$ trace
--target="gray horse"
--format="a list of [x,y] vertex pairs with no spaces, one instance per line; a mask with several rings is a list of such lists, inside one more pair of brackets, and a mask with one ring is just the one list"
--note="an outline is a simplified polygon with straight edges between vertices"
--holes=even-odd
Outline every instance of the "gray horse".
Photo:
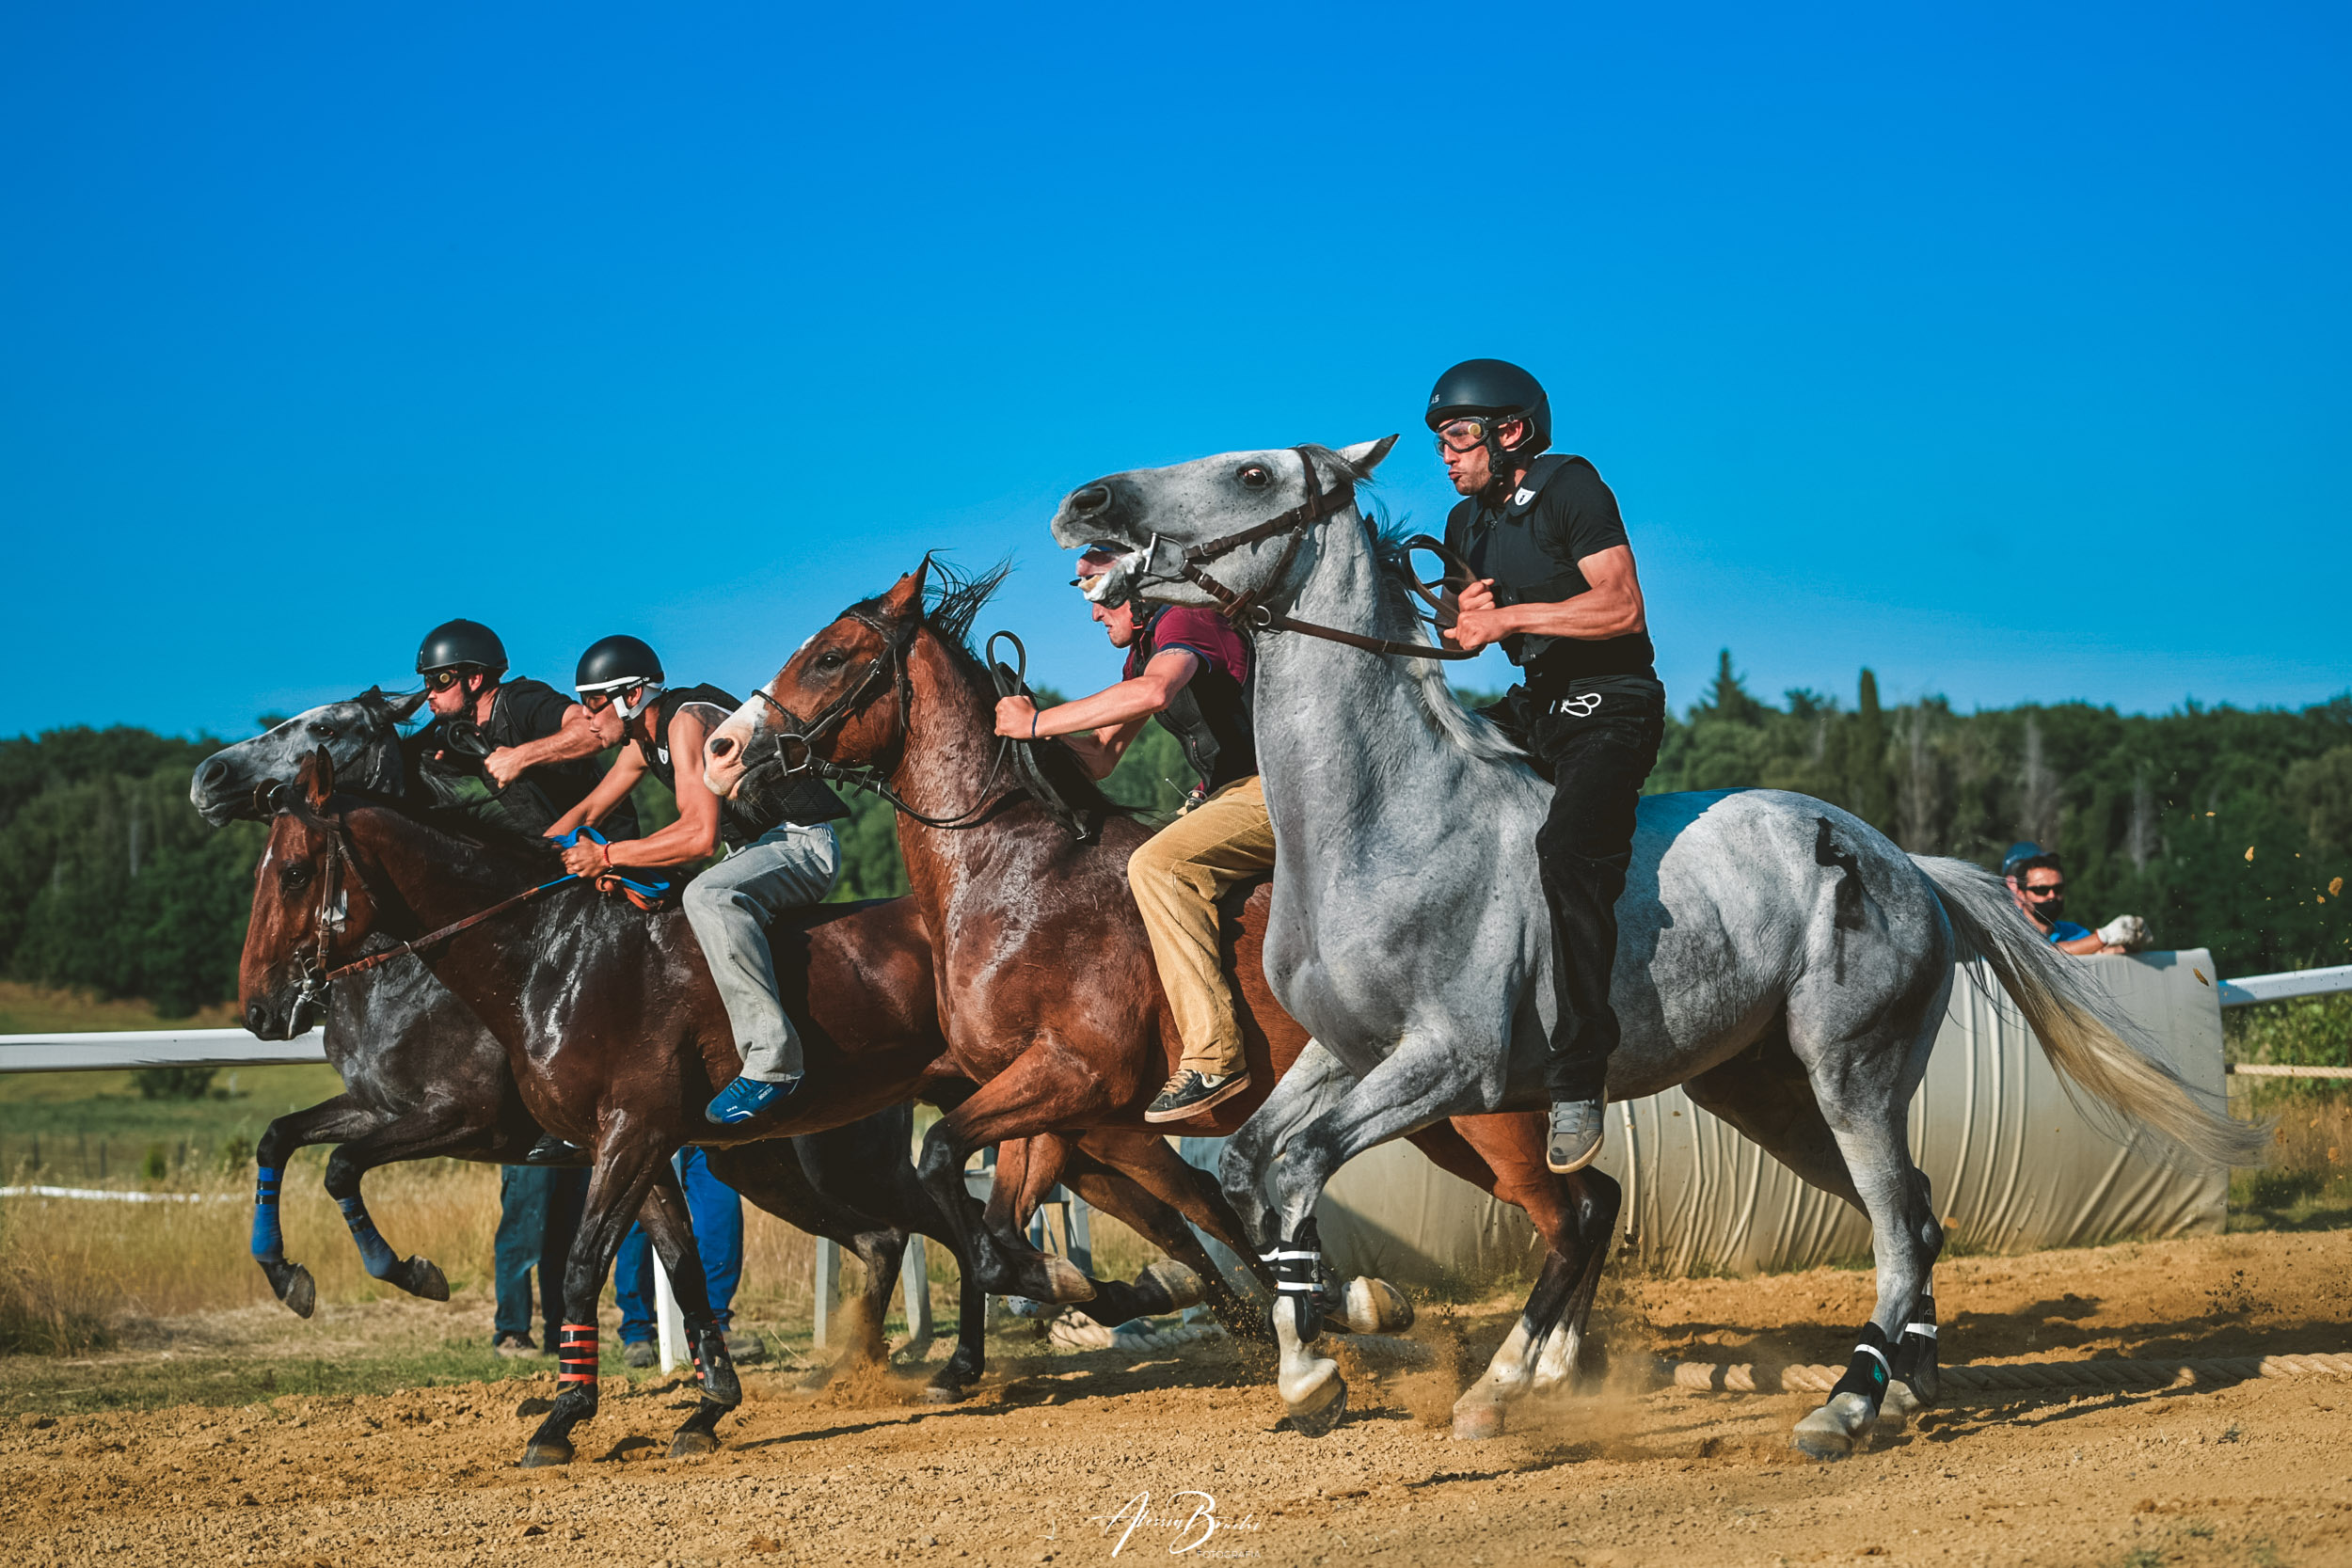
[[[1230,1142],[1222,1180],[1263,1253],[1296,1261],[1317,1252],[1311,1212],[1327,1178],[1357,1153],[1445,1117],[1542,1106],[1554,953],[1532,847],[1549,791],[1498,730],[1458,706],[1437,661],[1361,645],[1428,643],[1408,595],[1409,563],[1368,527],[1351,494],[1392,447],[1393,438],[1349,448],[1239,452],[1106,477],[1066,497],[1052,525],[1064,546],[1113,541],[1132,551],[1123,570],[1144,597],[1236,611],[1257,628],[1257,749],[1279,850],[1264,964],[1275,994],[1315,1037],[1297,1068]],[[1871,1221],[1879,1296],[1844,1380],[1795,1433],[1807,1452],[1843,1455],[1877,1417],[1893,1375],[1931,1401],[1935,1380],[1931,1270],[1943,1240],[1927,1182],[1908,1150],[1906,1122],[1961,960],[1980,957],[2021,1008],[2056,1068],[2124,1117],[2201,1160],[2246,1164],[2264,1135],[2216,1112],[2134,1043],[2090,967],[2034,940],[1991,875],[1962,862],[1908,856],[1863,821],[1827,803],[1782,791],[1749,790],[1645,798],[1624,900],[1613,999],[1624,1029],[1607,1084],[1613,1101],[1650,1095],[1676,1085],[1812,1183],[1859,1207]],[[1573,1364],[1574,1334],[1556,1334],[1567,1283],[1549,1265],[1493,1365],[1457,1408],[1457,1432],[1493,1430],[1476,1415]],[[1295,1293],[1277,1315],[1280,1392],[1296,1425],[1314,1431],[1344,1405],[1337,1365],[1307,1351],[1321,1325]]]

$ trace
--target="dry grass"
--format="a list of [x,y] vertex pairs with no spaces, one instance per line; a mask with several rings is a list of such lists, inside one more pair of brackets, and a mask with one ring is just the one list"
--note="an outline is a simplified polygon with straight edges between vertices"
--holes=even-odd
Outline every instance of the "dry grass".
[[[0,1198],[0,1349],[53,1353],[90,1348],[127,1325],[266,1304],[274,1298],[249,1254],[250,1178],[217,1176],[173,1186],[197,1201],[141,1203],[31,1197]],[[378,1228],[400,1254],[420,1253],[441,1265],[454,1292],[489,1289],[499,1212],[499,1175],[495,1167],[432,1162],[384,1168],[369,1176],[365,1191]],[[322,1305],[345,1305],[400,1299],[400,1291],[366,1275],[338,1211],[319,1185],[320,1155],[300,1155],[284,1181],[281,1212],[288,1257],[310,1268]],[[747,1205],[744,1273],[736,1306],[745,1318],[805,1330],[813,1306],[814,1238]],[[1098,1212],[1091,1222],[1098,1272],[1130,1278],[1158,1252],[1120,1223]],[[956,1264],[945,1247],[927,1249],[935,1313],[952,1323],[957,1287]],[[844,1259],[844,1291],[863,1289],[863,1267],[851,1257]]]

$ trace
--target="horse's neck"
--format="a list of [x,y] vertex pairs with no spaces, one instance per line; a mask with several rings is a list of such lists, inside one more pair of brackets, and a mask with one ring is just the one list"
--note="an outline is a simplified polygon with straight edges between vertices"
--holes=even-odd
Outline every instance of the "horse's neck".
[[368,863],[369,879],[396,892],[421,935],[492,905],[531,884],[518,873],[509,872],[485,862],[466,865],[453,860],[439,833],[390,808],[372,808],[353,813],[348,819],[354,842]]
[[[1311,843],[1371,836],[1392,842],[1395,832],[1382,823],[1394,811],[1439,810],[1471,781],[1469,772],[1483,766],[1439,737],[1407,662],[1302,633],[1277,631],[1256,639],[1255,736],[1263,786],[1285,857]],[[1364,527],[1352,510],[1334,517],[1308,543],[1306,578],[1287,610],[1300,621],[1403,640],[1412,633],[1399,625],[1382,626],[1380,567]]]
[[[973,811],[984,787],[999,795],[1012,784],[1009,776],[990,777],[997,751],[993,706],[972,685],[953,655],[928,632],[918,636],[908,657],[913,712],[901,717],[905,733],[900,762],[891,781],[902,800],[914,810],[931,817],[958,818]],[[971,860],[993,835],[969,828],[947,829],[930,826],[899,812],[898,834],[911,886],[929,915],[937,916],[963,884]]]
[[363,790],[389,797],[406,795],[406,766],[397,729],[389,726],[383,735],[370,741],[356,759],[356,774],[346,774],[348,784]]

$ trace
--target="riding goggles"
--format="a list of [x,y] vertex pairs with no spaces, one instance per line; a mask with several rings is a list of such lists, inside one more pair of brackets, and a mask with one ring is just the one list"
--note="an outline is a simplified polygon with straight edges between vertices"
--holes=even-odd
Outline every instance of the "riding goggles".
[[465,667],[446,667],[426,673],[424,676],[425,684],[430,690],[437,692],[446,691],[460,684],[472,671]]
[[1521,422],[1523,415],[1496,417],[1469,417],[1453,420],[1436,428],[1436,439],[1439,450],[1466,453],[1478,449],[1503,425]]
[[664,688],[659,683],[634,677],[576,688],[583,705],[592,713],[601,712],[608,705],[615,707],[625,721],[634,720]]

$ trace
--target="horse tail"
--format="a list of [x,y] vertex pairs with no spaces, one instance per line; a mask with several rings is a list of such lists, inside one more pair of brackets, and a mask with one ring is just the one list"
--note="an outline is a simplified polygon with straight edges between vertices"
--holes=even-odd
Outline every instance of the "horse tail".
[[2091,969],[2039,937],[2019,914],[2001,879],[1971,863],[1916,854],[1911,858],[1932,885],[1956,931],[1962,961],[1981,957],[2020,1010],[2058,1073],[2132,1123],[2145,1127],[2200,1161],[2226,1166],[2260,1164],[2269,1139],[2266,1126],[2234,1120],[2149,1053],[2140,1031],[2116,1009]]

